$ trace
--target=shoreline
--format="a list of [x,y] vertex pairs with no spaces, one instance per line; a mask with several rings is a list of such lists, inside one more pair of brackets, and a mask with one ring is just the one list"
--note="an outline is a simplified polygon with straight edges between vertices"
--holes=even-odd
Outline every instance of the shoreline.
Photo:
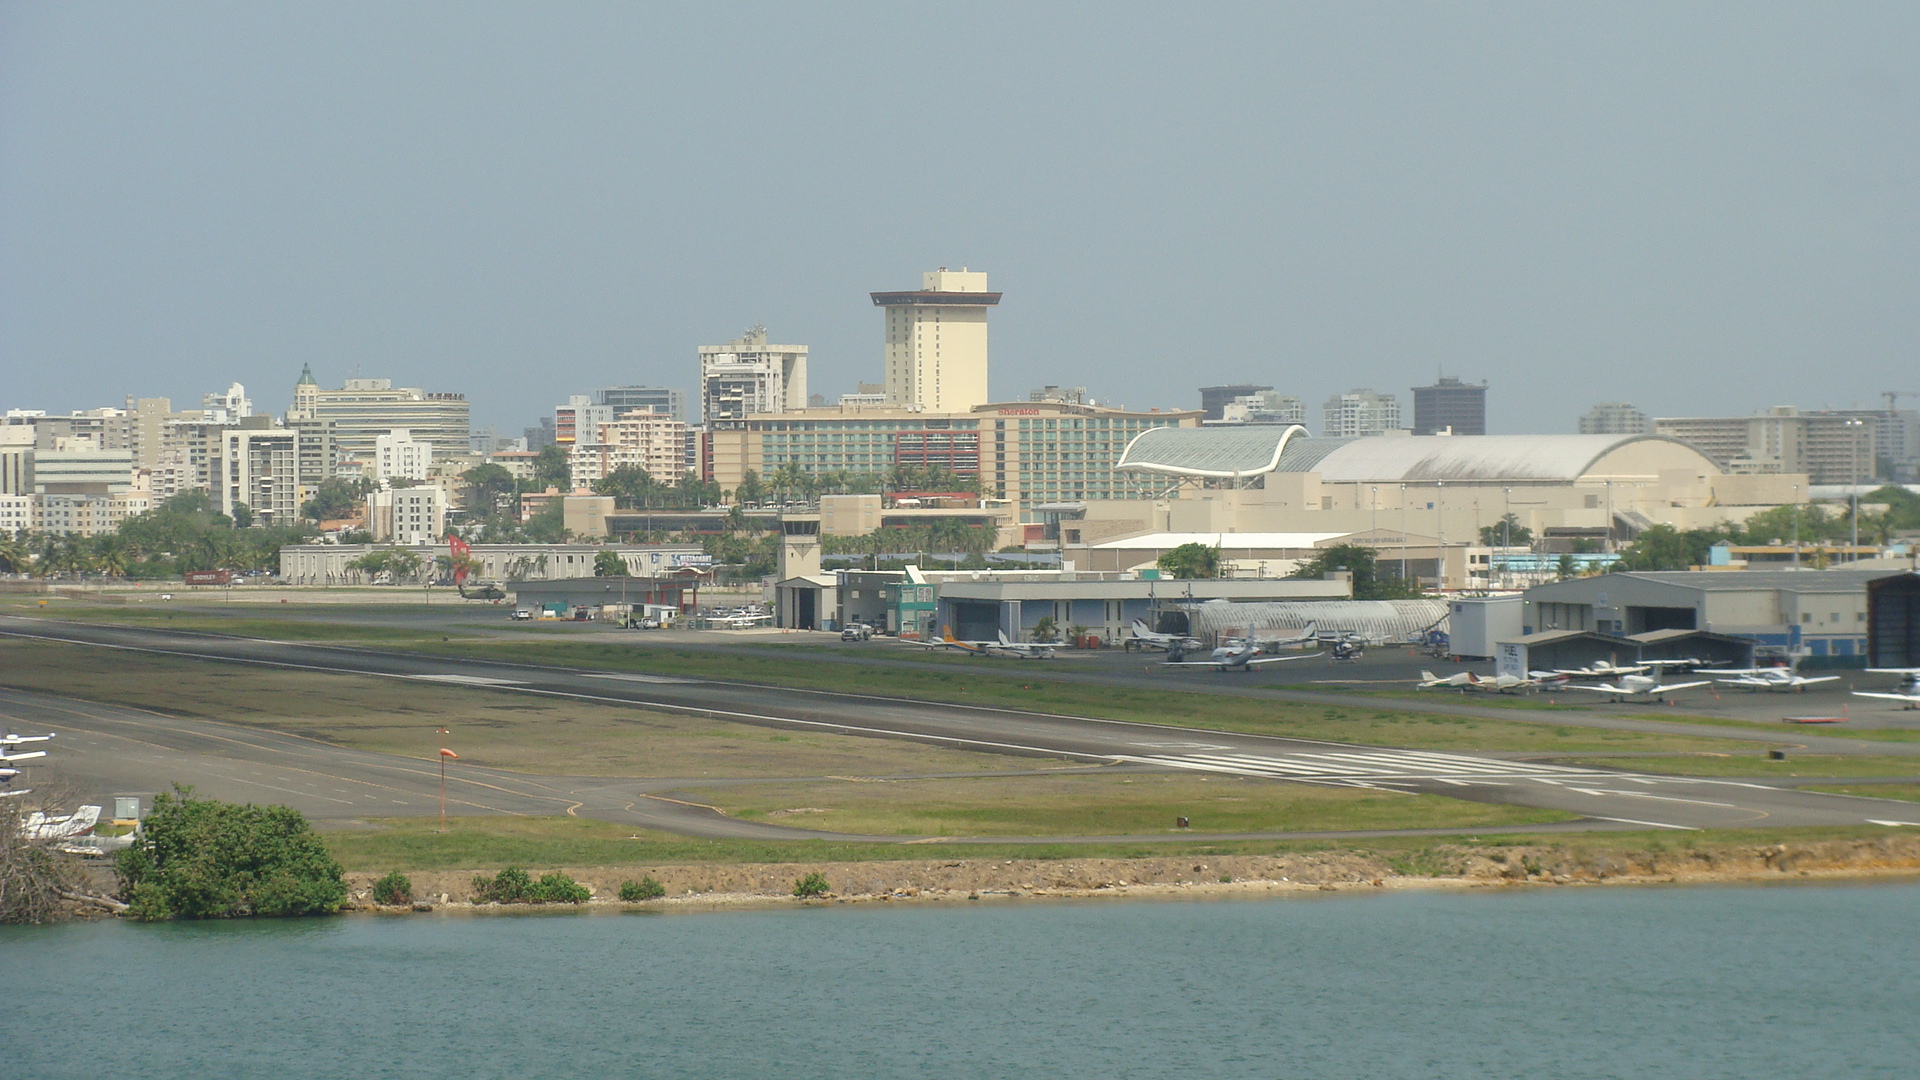
[[[350,902],[343,911],[386,914],[441,911],[506,914],[575,910],[630,911],[713,911],[867,903],[960,903],[1028,899],[1226,899],[1326,893],[1639,885],[1682,885],[1865,881],[1920,876],[1920,834],[1810,843],[1681,847],[1649,846],[1571,851],[1551,845],[1445,845],[1423,850],[1411,861],[1351,850],[1267,856],[1221,856],[1056,860],[992,860],[665,865],[561,869],[593,891],[585,904],[474,904],[470,901],[473,870],[411,873],[416,901],[411,907],[384,907],[371,903],[370,888],[379,873],[349,873]],[[616,899],[621,882],[652,876],[668,891],[661,899],[628,902]],[[793,882],[810,873],[822,873],[833,887],[825,897],[805,899],[792,896]]]

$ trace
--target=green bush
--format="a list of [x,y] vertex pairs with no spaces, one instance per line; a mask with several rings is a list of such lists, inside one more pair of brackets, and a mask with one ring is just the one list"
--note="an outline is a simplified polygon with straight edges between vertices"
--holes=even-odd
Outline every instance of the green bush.
[[587,902],[591,896],[591,890],[585,885],[578,883],[563,873],[553,872],[545,875],[531,888],[529,898],[532,903],[565,903],[578,904]]
[[191,788],[176,786],[173,792],[158,794],[137,843],[119,853],[115,864],[133,917],[145,920],[330,914],[338,911],[349,895],[343,872],[301,814],[285,806],[240,805],[193,797]]
[[520,903],[584,903],[591,898],[591,890],[563,873],[551,872],[534,881],[525,871],[515,867],[507,867],[492,877],[477,874],[473,880],[473,902],[509,904]]
[[640,881],[624,881],[620,888],[619,899],[624,902],[636,902],[662,898],[667,894],[663,885],[649,875]]
[[525,871],[515,867],[507,867],[493,877],[477,874],[472,881],[474,903],[529,903],[533,882]]
[[830,884],[823,874],[814,871],[797,880],[793,890],[793,896],[804,898],[813,898],[826,896],[831,890]]
[[378,880],[373,884],[371,892],[373,900],[377,904],[388,906],[399,906],[412,904],[411,880],[396,870]]

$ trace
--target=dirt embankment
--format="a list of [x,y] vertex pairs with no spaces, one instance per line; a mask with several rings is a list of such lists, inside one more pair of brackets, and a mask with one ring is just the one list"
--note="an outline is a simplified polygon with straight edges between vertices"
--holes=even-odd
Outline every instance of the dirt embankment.
[[[1392,856],[1368,852],[1340,851],[1264,856],[1057,860],[879,861],[842,863],[714,864],[573,868],[564,872],[591,887],[595,902],[615,902],[622,882],[650,877],[662,884],[667,895],[650,906],[701,907],[792,902],[795,881],[814,872],[827,877],[833,899],[844,901],[957,900],[1017,897],[1236,895],[1342,889],[1754,881],[1920,874],[1920,836],[1891,836],[1801,844],[1669,848],[1448,845]],[[429,904],[466,905],[471,897],[472,872],[424,872],[410,875],[416,897]],[[353,874],[350,881],[356,903],[367,905],[374,874]]]

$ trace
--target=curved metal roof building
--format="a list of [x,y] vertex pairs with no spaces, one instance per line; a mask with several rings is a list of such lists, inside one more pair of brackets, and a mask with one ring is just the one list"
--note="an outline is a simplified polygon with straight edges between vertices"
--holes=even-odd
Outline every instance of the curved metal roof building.
[[1587,477],[1650,477],[1666,470],[1685,469],[1716,476],[1721,470],[1701,452],[1680,440],[1654,435],[1376,436],[1334,439],[1312,439],[1301,426],[1155,428],[1133,438],[1115,469],[1196,478],[1238,478],[1274,473],[1317,473],[1328,483],[1450,483],[1568,483]]

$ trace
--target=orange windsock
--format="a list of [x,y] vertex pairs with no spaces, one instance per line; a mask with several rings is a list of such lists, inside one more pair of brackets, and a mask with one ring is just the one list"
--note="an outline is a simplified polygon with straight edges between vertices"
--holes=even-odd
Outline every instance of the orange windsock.
[[446,758],[454,759],[458,759],[459,755],[449,749],[441,748],[439,751],[440,755]]

